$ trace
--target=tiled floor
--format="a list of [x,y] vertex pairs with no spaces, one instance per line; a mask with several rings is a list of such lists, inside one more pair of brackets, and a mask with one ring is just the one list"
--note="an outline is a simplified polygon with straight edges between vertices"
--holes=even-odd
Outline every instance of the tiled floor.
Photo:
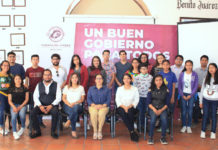
[[155,144],[151,146],[147,145],[147,141],[144,141],[142,135],[139,142],[135,143],[130,141],[128,133],[122,122],[118,122],[116,130],[116,136],[113,140],[110,136],[109,131],[109,125],[105,123],[104,129],[104,133],[105,133],[103,141],[92,140],[92,131],[88,131],[88,138],[85,140],[82,133],[83,127],[78,128],[80,138],[76,140],[75,139],[71,139],[70,134],[70,129],[65,129],[61,134],[60,138],[58,140],[50,138],[50,121],[45,121],[47,127],[42,130],[43,136],[35,139],[30,139],[28,136],[28,131],[26,130],[24,135],[22,136],[20,140],[16,141],[13,138],[12,134],[4,137],[0,135],[0,150],[218,150],[218,140],[210,140],[209,135],[209,130],[207,133],[207,139],[202,139],[199,137],[201,124],[200,124],[193,128],[193,134],[189,134],[185,133],[186,134],[179,133],[180,129],[180,122],[175,120],[174,127],[174,140],[171,142],[168,135],[168,139],[169,145],[161,145],[159,141],[160,133],[155,133]]

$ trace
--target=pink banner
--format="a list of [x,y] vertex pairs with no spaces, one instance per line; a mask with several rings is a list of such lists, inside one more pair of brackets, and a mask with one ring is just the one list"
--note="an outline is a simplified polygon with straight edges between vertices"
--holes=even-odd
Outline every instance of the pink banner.
[[119,60],[119,51],[124,49],[127,53],[127,58],[130,59],[137,57],[142,53],[147,53],[149,57],[151,63],[154,63],[157,54],[162,53],[173,63],[174,58],[177,54],[177,26],[173,25],[153,25],[131,24],[117,24],[95,23],[77,23],[76,26],[74,54],[78,54],[80,56],[83,63],[88,66],[91,64],[91,58],[96,55],[101,56],[103,50],[108,49],[111,51],[111,59],[115,62]]

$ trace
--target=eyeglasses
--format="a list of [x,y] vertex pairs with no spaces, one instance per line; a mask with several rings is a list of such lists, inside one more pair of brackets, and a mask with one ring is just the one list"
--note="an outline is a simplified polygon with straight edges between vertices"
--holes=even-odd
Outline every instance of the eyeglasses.
[[56,73],[57,77],[59,77],[59,72],[57,70]]

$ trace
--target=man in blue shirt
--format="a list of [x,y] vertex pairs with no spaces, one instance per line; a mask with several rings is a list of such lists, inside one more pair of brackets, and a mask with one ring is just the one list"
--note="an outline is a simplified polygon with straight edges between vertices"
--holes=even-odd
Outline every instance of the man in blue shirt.
[[10,64],[10,70],[11,74],[15,76],[17,74],[21,76],[24,81],[25,77],[25,71],[23,65],[19,64],[15,62],[16,60],[16,54],[12,51],[7,54],[8,60]]
[[116,80],[115,84],[116,82],[115,86],[115,90],[118,88],[116,87],[122,86],[123,81],[122,80],[124,75],[126,71],[130,69],[131,65],[127,60],[127,56],[126,56],[127,54],[125,50],[121,50],[119,53],[120,59],[120,61],[115,64],[116,70],[117,72],[116,73],[115,82]]

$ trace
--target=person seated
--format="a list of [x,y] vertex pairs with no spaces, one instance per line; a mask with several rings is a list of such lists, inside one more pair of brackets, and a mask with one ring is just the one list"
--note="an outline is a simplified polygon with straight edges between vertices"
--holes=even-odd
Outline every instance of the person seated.
[[124,74],[123,79],[123,83],[125,84],[117,89],[116,97],[115,101],[118,108],[117,110],[129,131],[131,140],[137,142],[139,141],[139,137],[137,133],[137,132],[134,131],[134,117],[136,113],[136,108],[139,102],[139,93],[137,88],[131,85],[132,79],[131,75],[129,74]]
[[79,79],[79,75],[76,73],[72,73],[69,79],[69,84],[64,87],[63,94],[64,110],[66,114],[68,114],[69,119],[71,124],[72,132],[72,138],[78,138],[76,131],[76,124],[78,116],[82,111],[82,103],[84,100],[85,96],[85,92],[84,87],[79,84],[80,83]]
[[94,133],[93,134],[93,138],[94,140],[99,139],[100,141],[103,137],[102,133],[102,129],[104,124],[107,113],[108,113],[111,100],[111,90],[108,89],[107,86],[103,86],[104,79],[102,74],[97,74],[95,77],[95,81],[96,85],[89,88],[88,93],[87,100],[89,108],[88,108],[89,110],[91,121],[93,128]]
[[[13,79],[14,81],[12,85],[9,89],[8,96],[8,101],[10,106],[10,110],[12,119],[11,122],[12,122],[13,136],[15,140],[18,140],[23,133],[25,129],[26,113],[27,108],[26,104],[28,103],[29,97],[29,93],[27,89],[23,85],[23,81],[20,75],[15,75],[14,79]],[[16,124],[18,115],[19,117],[20,115],[21,126],[20,130],[17,132]]]
[[57,82],[53,81],[52,78],[52,73],[49,69],[45,69],[43,73],[43,81],[39,82],[36,87],[34,93],[34,103],[35,107],[32,110],[30,114],[32,124],[35,132],[30,135],[31,138],[35,138],[39,136],[41,136],[41,132],[38,117],[38,115],[43,114],[51,114],[52,118],[51,135],[54,138],[58,138],[58,135],[55,133],[57,125],[58,117],[58,106],[61,100],[61,90],[59,85],[57,85]]
[[168,121],[167,115],[167,111],[168,105],[170,98],[169,91],[163,81],[163,77],[160,75],[156,75],[153,79],[148,94],[147,99],[149,110],[150,118],[151,116],[149,135],[148,144],[154,144],[154,142],[153,138],[155,125],[157,118],[158,117],[160,116],[161,132],[162,132],[160,141],[162,145],[163,144],[168,144],[166,138],[167,121]]

